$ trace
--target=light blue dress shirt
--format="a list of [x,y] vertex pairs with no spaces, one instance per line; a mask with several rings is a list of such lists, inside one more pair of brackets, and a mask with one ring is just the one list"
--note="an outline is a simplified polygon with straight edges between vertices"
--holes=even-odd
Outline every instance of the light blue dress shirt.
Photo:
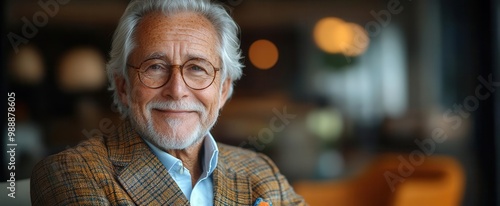
[[213,205],[214,200],[213,183],[213,176],[212,174],[217,165],[218,157],[218,147],[213,137],[210,133],[205,137],[204,144],[204,151],[202,163],[202,174],[193,188],[192,186],[191,175],[188,169],[184,167],[182,161],[164,151],[161,150],[147,141],[145,141],[152,150],[152,151],[162,163],[189,201],[191,205]]

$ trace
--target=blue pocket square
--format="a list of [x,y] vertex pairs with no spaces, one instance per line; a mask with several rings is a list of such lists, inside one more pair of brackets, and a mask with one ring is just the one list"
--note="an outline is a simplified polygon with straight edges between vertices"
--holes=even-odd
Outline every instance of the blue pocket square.
[[252,205],[255,206],[272,206],[272,202],[270,201],[265,200],[261,198],[257,198],[254,204]]

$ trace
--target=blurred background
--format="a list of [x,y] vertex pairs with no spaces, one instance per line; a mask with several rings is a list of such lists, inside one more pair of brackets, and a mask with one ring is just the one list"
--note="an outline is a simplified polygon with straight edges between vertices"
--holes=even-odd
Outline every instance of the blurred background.
[[[474,1],[470,0],[370,0],[303,1],[295,0],[228,0],[224,1],[241,28],[241,39],[245,65],[243,78],[236,84],[234,96],[225,107],[212,133],[218,141],[250,149],[267,154],[274,160],[282,172],[311,205],[499,205],[499,192],[500,142],[500,97],[495,93],[500,84],[499,62],[500,36],[500,2],[493,0]],[[111,103],[111,93],[106,90],[107,82],[104,71],[113,32],[127,4],[127,0],[79,0],[63,1],[5,0],[1,2],[2,34],[2,96],[14,91],[16,95],[16,180],[28,179],[33,166],[45,156],[59,152],[93,135],[107,132],[108,125],[119,126],[121,119]],[[8,153],[2,152],[2,182],[8,179]],[[7,128],[2,126],[3,146],[7,150]],[[2,197],[9,191],[2,187]],[[2,118],[3,125],[7,125],[7,118]]]

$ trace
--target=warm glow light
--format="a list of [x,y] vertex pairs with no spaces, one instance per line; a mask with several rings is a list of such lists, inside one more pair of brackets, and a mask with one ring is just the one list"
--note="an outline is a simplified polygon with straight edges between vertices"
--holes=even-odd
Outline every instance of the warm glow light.
[[361,26],[357,24],[353,23],[348,23],[348,26],[350,26],[353,32],[353,35],[351,41],[346,50],[343,51],[344,54],[348,56],[357,56],[362,54],[367,50],[369,43],[369,38],[368,34],[365,29]]
[[331,17],[327,17],[318,21],[314,29],[314,39],[318,47],[324,51],[328,53],[334,54],[341,53],[348,56],[356,56],[362,54],[367,48],[369,43],[369,39],[366,31],[360,26],[356,24],[352,23],[348,23],[339,18]]
[[261,39],[263,40],[258,40],[253,43],[250,47],[249,52],[249,57],[251,62],[256,68],[265,70],[271,68],[276,64],[278,60],[279,54],[278,50],[274,43],[270,42],[272,41]]
[[40,53],[37,49],[32,46],[24,46],[26,47],[21,47],[18,53],[13,55],[9,69],[10,69],[10,73],[14,79],[22,83],[31,85],[40,83],[43,79],[45,75],[44,63]]
[[352,29],[342,20],[338,18],[331,17],[327,17],[320,20],[316,25],[314,31],[314,38],[318,47],[326,52],[331,53],[341,53],[346,50],[347,46],[350,42],[353,35]]
[[94,49],[90,48],[78,48],[67,53],[61,61],[59,69],[59,81],[62,88],[67,91],[97,90],[104,86],[106,81],[105,70],[105,63],[104,59],[100,53]]

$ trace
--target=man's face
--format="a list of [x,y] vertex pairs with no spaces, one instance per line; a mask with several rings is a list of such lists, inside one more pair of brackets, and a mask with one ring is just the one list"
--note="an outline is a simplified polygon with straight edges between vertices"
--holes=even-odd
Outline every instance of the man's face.
[[[220,70],[216,74],[215,80],[208,88],[201,90],[194,90],[188,87],[183,80],[179,69],[174,69],[169,81],[163,86],[157,89],[151,89],[141,83],[136,69],[129,67],[130,87],[129,89],[122,80],[117,80],[118,89],[121,100],[128,108],[131,121],[142,137],[164,150],[173,149],[183,149],[196,143],[204,137],[214,124],[217,118],[219,110],[225,102],[230,84],[229,78],[222,84]],[[154,56],[160,56],[168,63],[174,65],[180,65],[193,58],[202,58],[211,62],[214,67],[220,68],[221,64],[217,49],[218,42],[216,31],[210,22],[204,17],[195,13],[185,12],[167,16],[160,12],[147,15],[139,22],[134,35],[136,46],[129,57],[128,64],[138,67],[145,60]]]

